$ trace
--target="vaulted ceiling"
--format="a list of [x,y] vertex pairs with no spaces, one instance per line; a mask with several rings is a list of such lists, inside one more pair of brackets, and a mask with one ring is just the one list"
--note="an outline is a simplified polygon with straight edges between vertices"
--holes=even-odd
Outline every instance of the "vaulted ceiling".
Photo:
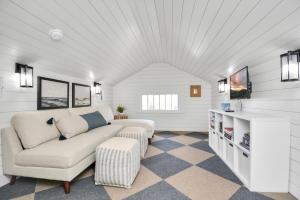
[[[226,70],[231,66],[236,67],[254,64],[260,62],[266,57],[277,57],[288,49],[300,47],[300,0],[294,0],[0,0],[0,59],[9,58],[18,62],[22,62],[79,77],[106,81],[113,84],[153,63],[163,62],[168,63],[182,70],[203,78],[208,79],[226,74]],[[52,28],[58,28],[64,31],[64,38],[59,42],[51,40],[48,33]]]

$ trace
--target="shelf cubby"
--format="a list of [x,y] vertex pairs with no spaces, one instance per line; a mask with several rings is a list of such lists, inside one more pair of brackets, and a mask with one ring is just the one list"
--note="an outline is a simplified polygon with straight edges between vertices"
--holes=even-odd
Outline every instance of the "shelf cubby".
[[231,169],[234,168],[234,147],[233,142],[229,141],[230,140],[225,140],[225,149],[224,154],[225,152],[224,159],[225,162]]

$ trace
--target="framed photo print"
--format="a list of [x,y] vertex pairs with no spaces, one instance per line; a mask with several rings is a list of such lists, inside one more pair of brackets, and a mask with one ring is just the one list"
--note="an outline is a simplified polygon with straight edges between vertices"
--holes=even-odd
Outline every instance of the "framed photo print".
[[80,84],[74,83],[72,83],[72,107],[86,107],[91,106],[91,86],[87,85]]
[[37,110],[52,109],[69,108],[69,82],[43,77],[38,77],[37,98]]

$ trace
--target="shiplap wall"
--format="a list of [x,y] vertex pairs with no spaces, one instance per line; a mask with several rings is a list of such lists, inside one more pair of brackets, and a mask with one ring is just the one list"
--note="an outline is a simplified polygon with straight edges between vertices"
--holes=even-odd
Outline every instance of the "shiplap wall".
[[[286,133],[291,135],[290,181],[290,193],[299,199],[300,199],[300,82],[288,82],[284,83],[280,82],[280,58],[278,56],[274,58],[270,58],[264,62],[254,66],[249,66],[250,79],[253,84],[253,91],[251,99],[247,100],[243,100],[243,111],[255,112],[271,114],[283,116],[289,116],[291,120],[291,133]],[[220,108],[220,104],[224,99],[228,100],[230,94],[218,93],[217,88],[217,79],[212,85],[212,108]],[[235,105],[235,101],[230,102]]]
[[[37,76],[41,76],[68,81],[70,82],[70,100],[69,105],[72,106],[72,102],[71,93],[72,93],[71,84],[72,82],[85,84],[92,85],[91,81],[84,80],[68,76],[39,69],[39,66],[34,66],[34,88],[19,88],[19,75],[14,73],[15,62],[6,60],[1,60],[0,65],[0,79],[3,79],[4,87],[1,91],[0,87],[0,128],[9,126],[11,117],[17,112],[28,111],[32,111],[37,109]],[[103,101],[101,101],[100,96],[95,96],[92,91],[92,105],[96,106],[103,103],[111,105],[112,103],[112,87],[104,84],[103,87]],[[0,139],[0,186],[7,183],[8,179],[7,177],[3,176],[2,168],[1,153],[1,136]]]
[[[138,118],[151,119],[155,121],[157,130],[197,131],[207,131],[208,127],[207,123],[208,111],[211,105],[211,89],[210,84],[196,77],[186,73],[168,64],[159,63],[157,64],[153,64],[149,66],[116,85],[113,87],[113,95],[114,109],[119,103],[125,106],[127,110],[126,111],[130,118]],[[170,94],[175,93],[179,94],[179,113],[174,114],[158,113],[145,113],[141,112],[141,94]],[[191,98],[189,93],[190,93],[189,87],[194,84],[198,84],[202,86],[202,98]]]

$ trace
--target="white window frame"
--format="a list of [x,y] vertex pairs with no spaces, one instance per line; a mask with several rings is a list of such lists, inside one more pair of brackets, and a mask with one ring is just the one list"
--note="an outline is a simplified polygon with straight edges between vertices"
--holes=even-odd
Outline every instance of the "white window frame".
[[[145,113],[181,113],[180,110],[180,97],[178,93],[161,93],[159,94],[155,93],[153,94],[141,94],[140,97],[140,112]],[[165,101],[166,101],[166,97],[167,95],[171,95],[171,100],[172,98],[172,95],[177,95],[177,110],[161,110],[161,105],[160,101],[162,94],[164,97]],[[153,109],[149,110],[143,110],[143,96],[147,96],[147,100],[148,102],[148,96],[151,96],[149,95],[153,96]],[[158,109],[155,109],[154,100],[155,102],[154,97],[158,95],[159,97],[159,105]],[[171,101],[171,109],[172,107],[172,100]],[[149,107],[149,104],[147,103],[147,107]],[[166,102],[165,103],[165,109],[166,107]]]

